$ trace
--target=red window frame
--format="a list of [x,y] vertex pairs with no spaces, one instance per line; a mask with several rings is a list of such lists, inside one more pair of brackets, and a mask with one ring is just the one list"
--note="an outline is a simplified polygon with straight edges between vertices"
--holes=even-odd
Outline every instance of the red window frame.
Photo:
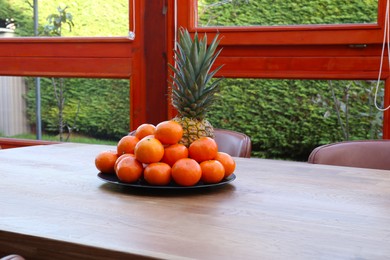
[[218,31],[224,35],[222,42],[225,45],[237,45],[241,46],[248,45],[313,45],[336,44],[366,44],[381,43],[383,40],[383,26],[385,18],[386,4],[386,0],[378,0],[378,19],[377,24],[334,24],[320,25],[262,26],[223,26],[197,27],[197,0],[182,1],[178,6],[178,24],[189,29],[191,31],[206,32],[212,34]]
[[[221,46],[223,50],[215,65],[225,64],[218,75],[227,77],[238,78],[298,79],[365,79],[376,80],[378,77],[384,30],[384,25],[387,0],[378,0],[378,17],[377,24],[302,25],[286,26],[256,26],[234,27],[197,27],[197,0],[182,1],[177,8],[177,27],[186,27],[190,32],[207,33],[211,40],[217,32],[222,35]],[[381,79],[385,81],[385,108],[390,104],[390,91],[389,66],[385,63],[382,70]],[[390,111],[384,111],[383,138],[390,139]]]
[[[134,41],[127,37],[26,37],[0,38],[0,75],[7,76],[72,77],[99,78],[128,79],[130,84],[130,130],[145,122],[156,123],[167,118],[166,80],[167,62],[159,52],[166,52],[166,41],[155,41],[156,36],[166,39],[167,26],[166,17],[161,10],[165,8],[166,1],[155,1],[129,0],[129,27],[136,33]],[[133,20],[135,25],[130,25]]]
[[[136,20],[135,27],[136,37],[134,41],[126,37],[100,38],[87,37],[75,38],[0,38],[0,64],[8,64],[0,67],[0,75],[62,77],[84,77],[129,79],[131,103],[130,107],[131,129],[142,123],[156,123],[173,115],[167,96],[168,62],[172,62],[176,26],[182,26],[192,31],[207,32],[211,38],[218,30],[223,36],[221,44],[224,49],[217,62],[225,64],[219,75],[230,77],[276,78],[299,79],[376,79],[379,64],[386,0],[378,0],[378,25],[370,25],[284,26],[275,28],[257,27],[196,28],[196,0],[183,1],[173,0],[152,1],[134,0],[135,12],[129,11],[129,21]],[[389,104],[389,94],[390,84],[387,64],[381,76],[386,82],[385,106]],[[384,112],[384,138],[390,138],[390,112]],[[366,44],[365,48],[359,48],[358,44]],[[136,16],[132,17],[133,12]]]

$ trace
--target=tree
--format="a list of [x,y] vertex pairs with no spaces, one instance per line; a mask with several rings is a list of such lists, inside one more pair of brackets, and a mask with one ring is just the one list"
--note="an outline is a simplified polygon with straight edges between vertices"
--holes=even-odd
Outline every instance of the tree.
[[[62,78],[52,78],[52,85],[54,89],[54,92],[57,103],[58,111],[58,123],[59,137],[60,141],[63,141],[64,128],[66,127],[68,130],[68,135],[66,139],[67,140],[69,139],[71,132],[75,129],[76,121],[80,105],[80,101],[78,104],[77,111],[74,121],[71,127],[67,122],[64,121],[65,93],[66,91],[65,84],[65,80]],[[67,6],[63,8],[59,6],[57,9],[57,13],[50,14],[47,18],[48,24],[44,26],[43,35],[48,36],[62,36],[62,31],[64,24],[67,24],[70,32],[74,26],[73,19],[71,13],[67,12],[68,7]]]

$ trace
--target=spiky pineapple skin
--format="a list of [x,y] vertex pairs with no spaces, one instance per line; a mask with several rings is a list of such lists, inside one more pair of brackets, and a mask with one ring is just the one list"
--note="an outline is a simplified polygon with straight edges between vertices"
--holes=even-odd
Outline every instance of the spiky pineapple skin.
[[202,137],[209,137],[214,138],[214,129],[213,127],[209,121],[205,119],[199,120],[195,118],[183,117],[178,116],[172,119],[177,122],[182,126],[183,130],[183,136],[180,142],[181,143],[188,147],[193,142],[198,139]]

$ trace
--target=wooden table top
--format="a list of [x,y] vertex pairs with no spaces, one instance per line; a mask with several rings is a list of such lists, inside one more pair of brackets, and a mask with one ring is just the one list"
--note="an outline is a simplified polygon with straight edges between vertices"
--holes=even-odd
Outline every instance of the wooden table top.
[[31,259],[123,259],[136,257],[174,259],[384,259],[390,257],[390,171],[330,166],[285,161],[237,158],[236,181],[219,188],[199,191],[173,192],[154,192],[131,189],[104,182],[98,178],[93,159],[99,151],[114,148],[109,146],[66,143],[51,145],[0,150],[0,256],[12,253],[19,253]]

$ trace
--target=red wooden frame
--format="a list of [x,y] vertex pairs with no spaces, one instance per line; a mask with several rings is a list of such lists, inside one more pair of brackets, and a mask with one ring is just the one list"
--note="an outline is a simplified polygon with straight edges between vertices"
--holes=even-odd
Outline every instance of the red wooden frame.
[[[167,118],[168,100],[166,93],[167,87],[166,82],[167,78],[166,41],[167,30],[166,21],[166,15],[162,11],[167,5],[166,1],[148,1],[134,0],[135,5],[129,4],[129,21],[135,20],[135,24],[130,26],[136,33],[134,41],[126,37],[63,37],[59,38],[53,37],[26,37],[0,38],[0,75],[11,76],[75,77],[96,78],[107,78],[128,79],[130,83],[130,94],[131,98],[130,111],[131,124],[129,130],[145,122],[156,123]],[[156,36],[160,38],[156,41]]]
[[116,78],[129,78],[132,70],[132,65],[133,49],[128,47],[133,43],[125,37],[121,38],[49,38],[4,38],[0,39],[0,71],[0,75],[25,76],[67,77]]
[[198,0],[181,1],[178,7],[178,24],[192,31],[206,32],[212,35],[218,32],[223,34],[222,45],[229,45],[239,46],[248,45],[302,45],[349,44],[364,44],[381,43],[383,39],[383,26],[385,18],[386,4],[386,0],[378,0],[378,24],[338,24],[316,25],[269,26],[229,26],[207,27],[197,27],[197,4]]

